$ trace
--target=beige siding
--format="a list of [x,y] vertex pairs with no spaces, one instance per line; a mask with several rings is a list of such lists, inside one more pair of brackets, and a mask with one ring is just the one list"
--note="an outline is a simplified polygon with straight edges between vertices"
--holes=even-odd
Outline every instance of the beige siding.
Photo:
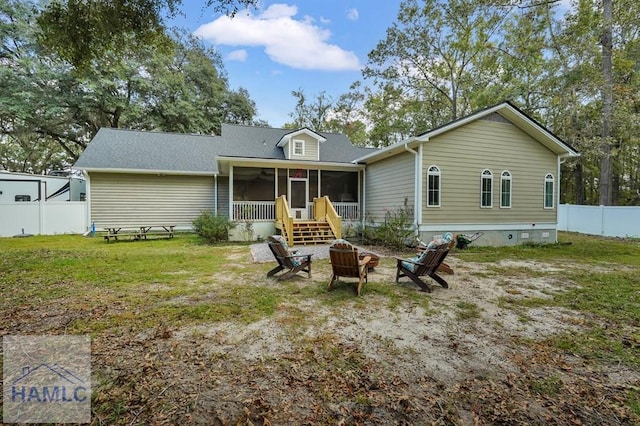
[[[557,163],[556,155],[512,124],[485,120],[478,120],[463,127],[439,136],[427,142],[424,149],[423,176],[423,187],[426,191],[426,172],[431,165],[437,165],[441,172],[441,208],[423,207],[423,224],[430,225],[441,223],[452,224],[556,223],[556,209],[550,210],[543,209],[543,192],[544,178],[547,173],[552,173],[555,179],[555,192],[558,188]],[[489,169],[493,174],[493,208],[480,208],[480,174],[485,169]],[[500,175],[506,169],[512,174],[512,207],[508,209],[500,208]],[[423,198],[426,204],[426,194]]]
[[[302,134],[297,136],[296,136],[289,142],[285,148],[287,153],[286,158],[293,160],[300,160],[319,161],[319,144],[318,140],[308,135]],[[304,140],[304,156],[294,155],[294,140]]]
[[147,174],[124,174],[90,173],[90,182],[91,221],[99,228],[110,226],[133,226],[171,224],[184,228],[191,227],[191,221],[204,210],[214,210],[214,178],[198,176],[162,176]]
[[404,206],[405,198],[410,207],[414,207],[415,183],[414,173],[415,163],[415,158],[413,154],[407,153],[403,153],[372,164],[367,167],[366,174],[366,214],[376,221],[384,219],[385,213],[390,210],[395,210]]

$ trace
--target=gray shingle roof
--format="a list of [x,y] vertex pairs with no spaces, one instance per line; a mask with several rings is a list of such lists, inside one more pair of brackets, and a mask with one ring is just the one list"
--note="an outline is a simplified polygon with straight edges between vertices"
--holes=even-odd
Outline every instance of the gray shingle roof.
[[74,165],[74,168],[136,170],[201,173],[217,173],[216,156],[215,148],[218,137],[167,133],[150,132],[105,128],[101,128]]
[[[222,129],[222,136],[209,136],[102,128],[91,141],[73,167],[81,169],[106,169],[141,171],[158,171],[214,174],[219,172],[216,160],[218,156],[230,157],[285,160],[284,153],[276,144],[285,134],[290,133],[292,129],[281,129],[223,124]],[[319,132],[326,140],[320,147],[320,162],[347,163],[372,151],[371,148],[354,147],[344,135]]]

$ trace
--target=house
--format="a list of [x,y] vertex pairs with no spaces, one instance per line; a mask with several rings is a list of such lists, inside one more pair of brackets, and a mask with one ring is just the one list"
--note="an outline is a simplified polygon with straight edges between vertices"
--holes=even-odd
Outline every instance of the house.
[[[208,136],[101,128],[74,166],[87,174],[91,221],[97,229],[116,226],[127,227],[172,224],[178,229],[191,229],[192,220],[207,210],[237,221],[251,221],[255,238],[272,234],[277,229],[294,241],[308,243],[325,242],[341,235],[342,220],[357,221],[361,216],[362,184],[364,165],[352,161],[369,153],[373,149],[354,147],[344,135],[312,131],[306,128],[294,130],[223,124],[221,136]],[[242,240],[243,234],[237,228],[229,238]]]
[[357,159],[358,164],[366,164],[366,178],[365,209],[374,222],[380,222],[389,208],[406,204],[413,210],[415,226],[422,240],[429,241],[449,232],[468,235],[481,232],[482,236],[476,244],[497,246],[533,242],[557,242],[557,232],[560,172],[561,162],[568,157],[579,155],[575,150],[509,102],[504,102]]
[[[429,240],[448,231],[456,233],[484,232],[480,244],[502,245],[530,241],[556,242],[560,165],[565,157],[579,155],[572,148],[510,103],[504,102],[383,149],[354,147],[345,136],[308,129],[289,130],[224,124],[220,136],[205,136],[102,128],[73,167],[84,170],[87,177],[91,221],[98,229],[109,226],[176,225],[178,229],[190,229],[192,220],[205,210],[253,224],[254,237],[280,232],[293,243],[315,243],[342,236],[343,223],[375,225],[383,221],[387,212],[405,206],[413,215],[415,229],[422,239]],[[240,231],[236,229],[230,239],[243,239]]]

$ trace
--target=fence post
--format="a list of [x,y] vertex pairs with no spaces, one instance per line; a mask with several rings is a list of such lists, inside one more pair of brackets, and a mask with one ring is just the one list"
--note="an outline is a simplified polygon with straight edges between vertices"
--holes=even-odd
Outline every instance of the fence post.
[[605,206],[603,205],[598,206],[600,207],[600,235],[602,236],[606,235],[604,234],[605,228],[604,220],[605,214]]

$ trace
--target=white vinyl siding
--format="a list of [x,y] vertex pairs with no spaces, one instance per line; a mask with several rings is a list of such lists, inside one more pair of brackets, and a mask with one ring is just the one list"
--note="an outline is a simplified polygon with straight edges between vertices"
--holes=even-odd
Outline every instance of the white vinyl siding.
[[366,209],[365,216],[378,222],[383,220],[387,211],[403,208],[406,199],[409,207],[414,207],[415,191],[415,158],[413,154],[403,153],[369,165],[366,171]]
[[[463,224],[556,223],[556,210],[545,209],[540,201],[543,196],[543,186],[541,182],[545,175],[557,169],[557,155],[512,124],[483,120],[477,120],[462,127],[430,139],[424,146],[423,166],[426,171],[431,164],[437,164],[442,174],[446,179],[441,182],[441,209],[424,209],[422,223],[429,225],[440,223],[453,224],[458,223]],[[484,169],[495,170],[510,170],[513,175],[512,186],[512,209],[484,209],[479,206],[479,177]],[[499,205],[499,191],[494,191],[492,204]],[[423,182],[426,188],[426,172]]]
[[184,228],[191,228],[191,221],[204,210],[214,211],[214,178],[203,176],[184,176],[145,174],[90,173],[91,220],[98,229],[108,226],[133,226],[169,224]]

